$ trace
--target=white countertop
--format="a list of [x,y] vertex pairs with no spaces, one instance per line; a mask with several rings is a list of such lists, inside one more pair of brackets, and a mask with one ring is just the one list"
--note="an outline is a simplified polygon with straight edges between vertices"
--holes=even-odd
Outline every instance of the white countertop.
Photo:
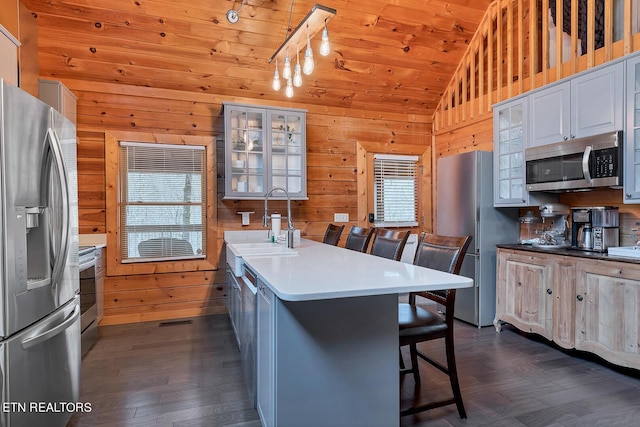
[[[248,256],[243,259],[264,281],[267,286],[282,300],[291,301],[300,301],[402,293],[413,291],[471,287],[473,280],[463,276],[455,275],[383,258],[309,240],[301,239],[301,243],[295,249],[298,255],[276,256]],[[232,243],[234,238],[226,241]]]
[[102,248],[106,247],[106,234],[79,234],[79,246],[94,246],[97,248]]

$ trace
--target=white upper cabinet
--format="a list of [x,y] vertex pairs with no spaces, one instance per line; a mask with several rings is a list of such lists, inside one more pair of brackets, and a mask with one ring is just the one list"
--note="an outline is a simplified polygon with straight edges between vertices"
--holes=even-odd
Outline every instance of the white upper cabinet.
[[617,62],[571,79],[571,137],[579,138],[589,136],[618,131],[623,129],[624,87],[624,62]]
[[44,102],[51,106],[67,118],[73,123],[76,124],[77,120],[77,98],[75,94],[59,81],[55,80],[39,79],[39,98]]
[[529,96],[530,110],[530,124],[531,134],[528,147],[535,147],[588,136],[617,131],[623,129],[624,65],[621,61],[580,74],[568,80],[534,92]]
[[[225,103],[224,108],[225,132],[225,198],[234,199],[263,199],[266,193],[276,187],[286,189],[292,199],[307,199],[306,180],[306,114],[305,110],[274,108]],[[272,197],[277,198],[285,197],[283,192],[275,192]]]
[[0,63],[0,78],[13,85],[18,87],[18,47],[20,43],[14,38],[10,32],[0,25],[0,57],[4,59]]
[[569,82],[563,82],[533,93],[529,97],[529,101],[531,109],[531,136],[528,147],[535,147],[563,141],[569,139],[571,130],[569,125],[570,121],[570,86]]

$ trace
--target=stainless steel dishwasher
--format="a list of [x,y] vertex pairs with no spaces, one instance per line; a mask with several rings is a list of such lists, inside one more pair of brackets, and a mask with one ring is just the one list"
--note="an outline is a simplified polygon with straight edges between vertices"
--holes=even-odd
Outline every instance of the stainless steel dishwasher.
[[257,275],[244,263],[242,269],[241,283],[242,291],[241,319],[241,355],[243,371],[249,394],[254,406],[256,405],[256,367],[257,349],[256,345],[257,341],[257,320],[256,313]]
[[97,323],[96,269],[96,248],[93,246],[84,246],[79,248],[80,309],[81,307],[81,350],[83,357],[93,345],[97,339],[98,332]]

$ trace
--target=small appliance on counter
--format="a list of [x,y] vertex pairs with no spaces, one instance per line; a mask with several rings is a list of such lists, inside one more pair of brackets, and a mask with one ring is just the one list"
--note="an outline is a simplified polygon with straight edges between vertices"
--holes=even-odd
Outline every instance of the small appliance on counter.
[[534,244],[535,247],[550,248],[558,248],[570,246],[568,235],[568,223],[567,219],[570,213],[570,208],[564,204],[554,203],[546,203],[539,207],[542,220],[542,230],[538,231],[539,236]]
[[611,207],[604,206],[600,207],[576,207],[571,209],[572,229],[572,248],[581,250],[601,252],[606,252],[609,247],[615,247],[619,246],[619,215],[617,207]]
[[520,224],[519,243],[522,244],[531,244],[538,243],[541,234],[543,230],[543,226],[542,219],[540,216],[534,214],[530,209],[525,215],[519,217]]

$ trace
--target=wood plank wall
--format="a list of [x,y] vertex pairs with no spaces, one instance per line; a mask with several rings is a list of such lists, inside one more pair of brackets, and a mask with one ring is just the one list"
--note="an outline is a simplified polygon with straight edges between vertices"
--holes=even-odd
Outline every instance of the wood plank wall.
[[[223,230],[253,229],[262,230],[261,219],[262,201],[240,201],[222,200],[223,180],[223,123],[221,113],[222,101],[265,105],[258,99],[229,99],[222,96],[73,80],[63,80],[64,84],[78,96],[78,124],[79,212],[81,233],[106,233],[106,210],[117,208],[105,201],[105,130],[216,136],[217,143],[217,184],[218,270],[183,273],[107,275],[105,286],[105,310],[102,324],[111,324],[186,317],[227,311],[224,302],[224,256],[221,251]],[[297,201],[292,204],[294,221],[304,237],[320,240],[328,223],[333,221],[334,212],[348,212],[351,222],[346,226],[365,223],[365,213],[358,210],[358,176],[364,172],[358,169],[357,150],[365,146],[389,152],[425,152],[431,144],[430,118],[388,114],[337,108],[310,108],[307,115],[308,201]],[[241,226],[239,211],[255,211],[250,227]],[[279,107],[301,107],[297,105],[282,103]],[[431,218],[428,214],[425,222],[430,230]],[[431,178],[427,169],[424,176]],[[429,180],[424,186],[432,186]]]

